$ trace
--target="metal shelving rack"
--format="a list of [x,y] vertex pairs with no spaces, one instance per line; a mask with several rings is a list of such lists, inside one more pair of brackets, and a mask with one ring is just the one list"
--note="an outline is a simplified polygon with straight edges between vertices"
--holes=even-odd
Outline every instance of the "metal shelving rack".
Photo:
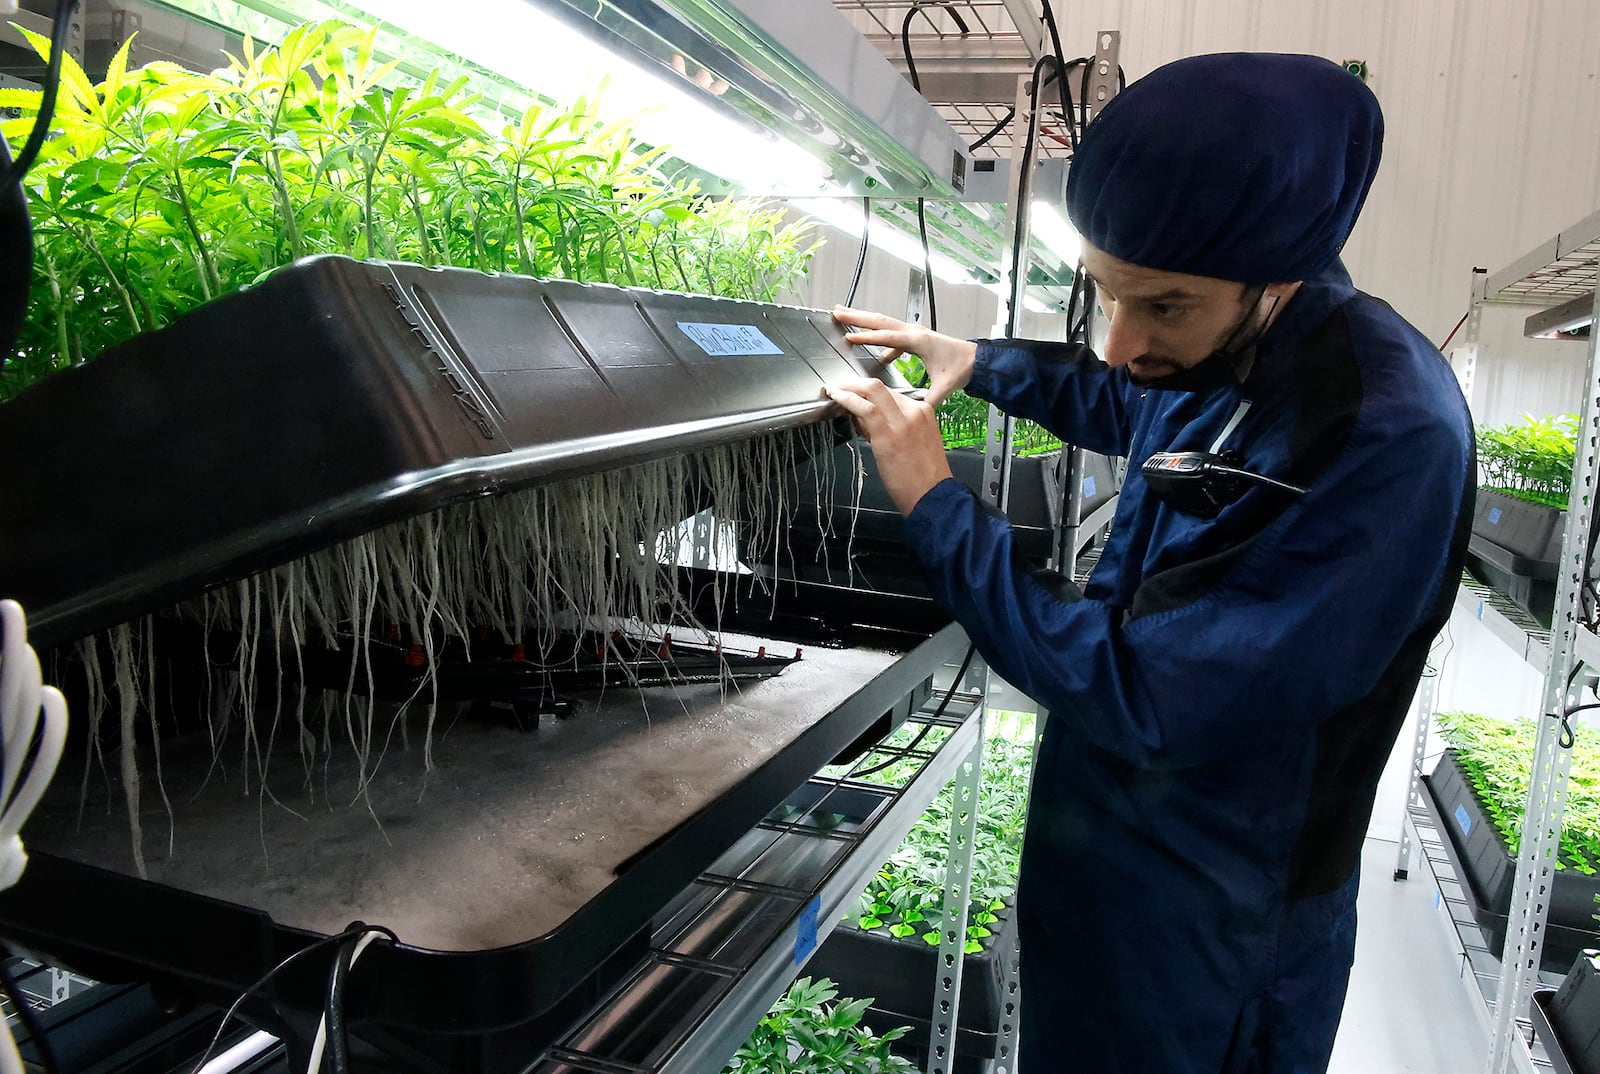
[[[1571,761],[1571,750],[1561,748],[1562,715],[1573,703],[1579,684],[1573,671],[1581,663],[1600,664],[1600,639],[1581,622],[1580,597],[1585,581],[1591,514],[1600,455],[1600,365],[1596,359],[1597,336],[1591,332],[1577,454],[1562,546],[1552,626],[1547,632],[1484,586],[1467,585],[1458,601],[1474,602],[1478,616],[1545,676],[1542,705],[1505,949],[1497,961],[1478,939],[1475,950],[1470,941],[1477,931],[1451,908],[1466,966],[1470,965],[1488,1022],[1491,1044],[1487,1074],[1549,1067],[1533,1037],[1528,1011],[1532,987],[1537,981],[1548,906],[1541,896],[1552,884]],[[1588,297],[1594,312],[1600,315],[1600,215],[1599,211],[1546,241],[1494,274],[1475,271],[1462,368],[1457,371],[1470,398],[1483,310],[1489,305],[1552,306]],[[1451,905],[1450,885],[1458,882],[1450,872],[1439,833],[1422,802],[1421,767],[1433,712],[1437,673],[1431,668],[1421,686],[1407,817],[1395,873],[1397,880],[1406,875],[1414,833],[1425,864],[1440,884],[1441,900]]]
[[[936,711],[945,694],[938,691],[908,723],[941,727],[948,733],[933,749],[877,747],[845,774],[819,774],[730,850],[658,917],[649,953],[619,987],[587,1016],[533,1068],[533,1074],[618,1071],[687,1074],[719,1069],[777,999],[947,781],[974,782],[981,758],[983,695],[957,691],[943,714]],[[917,762],[917,774],[903,787],[882,786],[852,778],[853,771],[895,760]]]

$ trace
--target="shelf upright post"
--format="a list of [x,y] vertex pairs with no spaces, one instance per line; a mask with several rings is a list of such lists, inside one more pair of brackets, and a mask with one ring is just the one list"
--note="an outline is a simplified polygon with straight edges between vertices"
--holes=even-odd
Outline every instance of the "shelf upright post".
[[[1436,708],[1439,666],[1432,661],[1432,653],[1438,650],[1440,638],[1436,636],[1430,654],[1430,661],[1419,684],[1417,699],[1417,723],[1415,728],[1405,816],[1401,820],[1398,851],[1393,877],[1394,881],[1407,880],[1412,849],[1409,817],[1422,807],[1420,782],[1432,720]],[[1469,309],[1465,324],[1466,333],[1462,345],[1446,357],[1456,375],[1470,410],[1483,311],[1485,303],[1486,269],[1474,268],[1471,275]],[[1462,354],[1462,364],[1458,368],[1452,354]]]
[[[1590,337],[1586,382],[1577,445],[1577,452],[1557,580],[1558,584],[1544,693],[1544,712],[1539,722],[1533,771],[1530,780],[1495,1016],[1488,1074],[1502,1074],[1509,1069],[1515,1049],[1523,1047],[1518,1019],[1528,1006],[1531,985],[1538,973],[1571,765],[1571,748],[1560,745],[1567,708],[1572,704],[1568,682],[1575,665],[1575,646],[1581,626],[1580,610],[1600,446],[1600,367],[1596,360],[1600,332]],[[1600,315],[1600,291],[1595,292],[1595,312]]]
[[1401,821],[1398,853],[1393,874],[1395,882],[1408,879],[1412,847],[1410,817],[1423,807],[1421,780],[1431,722],[1436,706],[1438,682],[1441,666],[1433,657],[1439,651],[1442,634],[1435,638],[1419,686],[1416,700],[1417,720],[1413,741],[1406,812]]
[[[1448,356],[1470,410],[1472,406],[1475,383],[1475,373],[1480,347],[1483,314],[1486,304],[1487,270],[1475,267],[1472,272],[1471,297],[1462,345]],[[1454,355],[1461,354],[1461,362],[1458,367]]]

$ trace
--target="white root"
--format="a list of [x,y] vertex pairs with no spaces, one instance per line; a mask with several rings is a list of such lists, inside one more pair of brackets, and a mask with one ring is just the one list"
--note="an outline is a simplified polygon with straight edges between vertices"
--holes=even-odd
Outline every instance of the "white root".
[[[676,623],[714,638],[717,630],[697,624],[673,571],[686,521],[707,507],[714,519],[742,522],[746,563],[777,562],[782,553],[793,468],[805,455],[826,459],[828,428],[815,426],[511,493],[462,503],[376,530],[253,577],[219,587],[164,613],[199,627],[208,689],[207,733],[217,771],[233,722],[240,720],[245,789],[288,809],[269,788],[269,770],[289,694],[294,695],[293,733],[308,795],[320,753],[326,783],[336,717],[358,764],[354,799],[378,816],[368,790],[399,723],[403,747],[410,747],[405,717],[412,702],[425,705],[424,769],[431,769],[440,696],[435,671],[444,646],[465,648],[468,658],[498,657],[504,646],[522,644],[530,660],[549,657],[563,633],[610,636],[614,630]],[[77,651],[87,677],[92,758],[101,756],[101,713],[115,693],[119,707],[121,774],[138,872],[146,874],[139,813],[140,787],[137,734],[141,716],[149,725],[163,800],[153,623],[147,619],[80,641]],[[374,728],[379,654],[395,632],[422,652],[421,681],[391,713],[389,728]],[[341,690],[306,684],[305,651],[334,650],[349,654]],[[212,636],[221,630],[239,638],[225,674],[225,701],[209,689]],[[826,504],[834,477],[823,464],[816,467],[819,504]],[[718,560],[727,558],[721,530],[710,535]],[[714,598],[720,608],[724,582],[718,574]],[[86,801],[91,760],[85,767],[81,792]],[[271,705],[261,706],[263,689],[271,690]]]

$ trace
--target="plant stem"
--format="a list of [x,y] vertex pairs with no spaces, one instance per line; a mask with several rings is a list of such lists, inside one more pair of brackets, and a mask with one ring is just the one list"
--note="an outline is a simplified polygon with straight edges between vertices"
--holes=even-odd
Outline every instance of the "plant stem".
[[202,292],[206,300],[210,300],[221,287],[220,279],[196,220],[179,169],[174,166],[173,173],[173,182],[182,214],[195,246],[202,271],[201,276]]

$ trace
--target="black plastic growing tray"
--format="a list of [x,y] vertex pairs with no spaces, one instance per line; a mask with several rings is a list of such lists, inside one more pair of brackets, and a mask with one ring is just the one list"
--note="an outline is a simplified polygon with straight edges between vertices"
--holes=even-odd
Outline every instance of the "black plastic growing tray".
[[821,397],[824,381],[870,373],[877,365],[825,312],[677,294],[318,256],[278,271],[258,286],[214,300],[159,331],[132,339],[84,366],[52,376],[0,408],[0,456],[28,462],[7,469],[0,520],[0,591],[26,606],[36,645],[70,641],[378,527],[464,499],[657,458],[820,420],[840,412]]
[[[1486,946],[1497,958],[1503,954],[1517,866],[1503,839],[1483,812],[1451,749],[1444,752],[1431,776],[1423,776],[1424,801],[1433,816],[1458,875],[1468,909],[1484,934]],[[1596,945],[1593,916],[1600,889],[1600,878],[1565,869],[1555,871],[1542,947],[1541,968],[1562,973],[1584,948]]]
[[[606,887],[550,932],[521,943],[481,950],[443,951],[404,944],[374,946],[363,956],[362,973],[352,977],[345,1005],[352,1035],[398,1055],[427,1056],[415,1069],[497,1072],[519,1070],[636,963],[647,944],[650,918],[788,794],[858,741],[865,730],[921,693],[935,669],[959,655],[966,636],[953,624],[865,681],[741,781],[627,860]],[[9,942],[103,981],[158,981],[202,1001],[224,1007],[279,961],[325,934],[279,924],[263,910],[144,880],[57,854],[35,851],[20,884],[0,895],[0,932]],[[321,1008],[332,956],[330,948],[306,957],[262,990],[243,1008],[254,1023],[303,1042]]]
[[1569,1056],[1567,1046],[1560,1034],[1554,1027],[1551,1008],[1557,992],[1553,989],[1541,989],[1533,991],[1530,1002],[1530,1019],[1534,1033],[1544,1046],[1551,1067],[1555,1074],[1592,1074],[1593,1067],[1587,1069],[1576,1066]]
[[[845,995],[874,998],[863,1019],[878,1033],[909,1024],[914,1031],[899,1043],[925,1066],[938,966],[938,950],[916,935],[898,939],[884,932],[842,926],[833,931],[807,965],[811,976],[831,978]],[[984,1069],[984,1061],[995,1059],[1006,1004],[1003,959],[1011,956],[1017,929],[1015,910],[1008,904],[980,953],[965,955],[952,1074]]]

